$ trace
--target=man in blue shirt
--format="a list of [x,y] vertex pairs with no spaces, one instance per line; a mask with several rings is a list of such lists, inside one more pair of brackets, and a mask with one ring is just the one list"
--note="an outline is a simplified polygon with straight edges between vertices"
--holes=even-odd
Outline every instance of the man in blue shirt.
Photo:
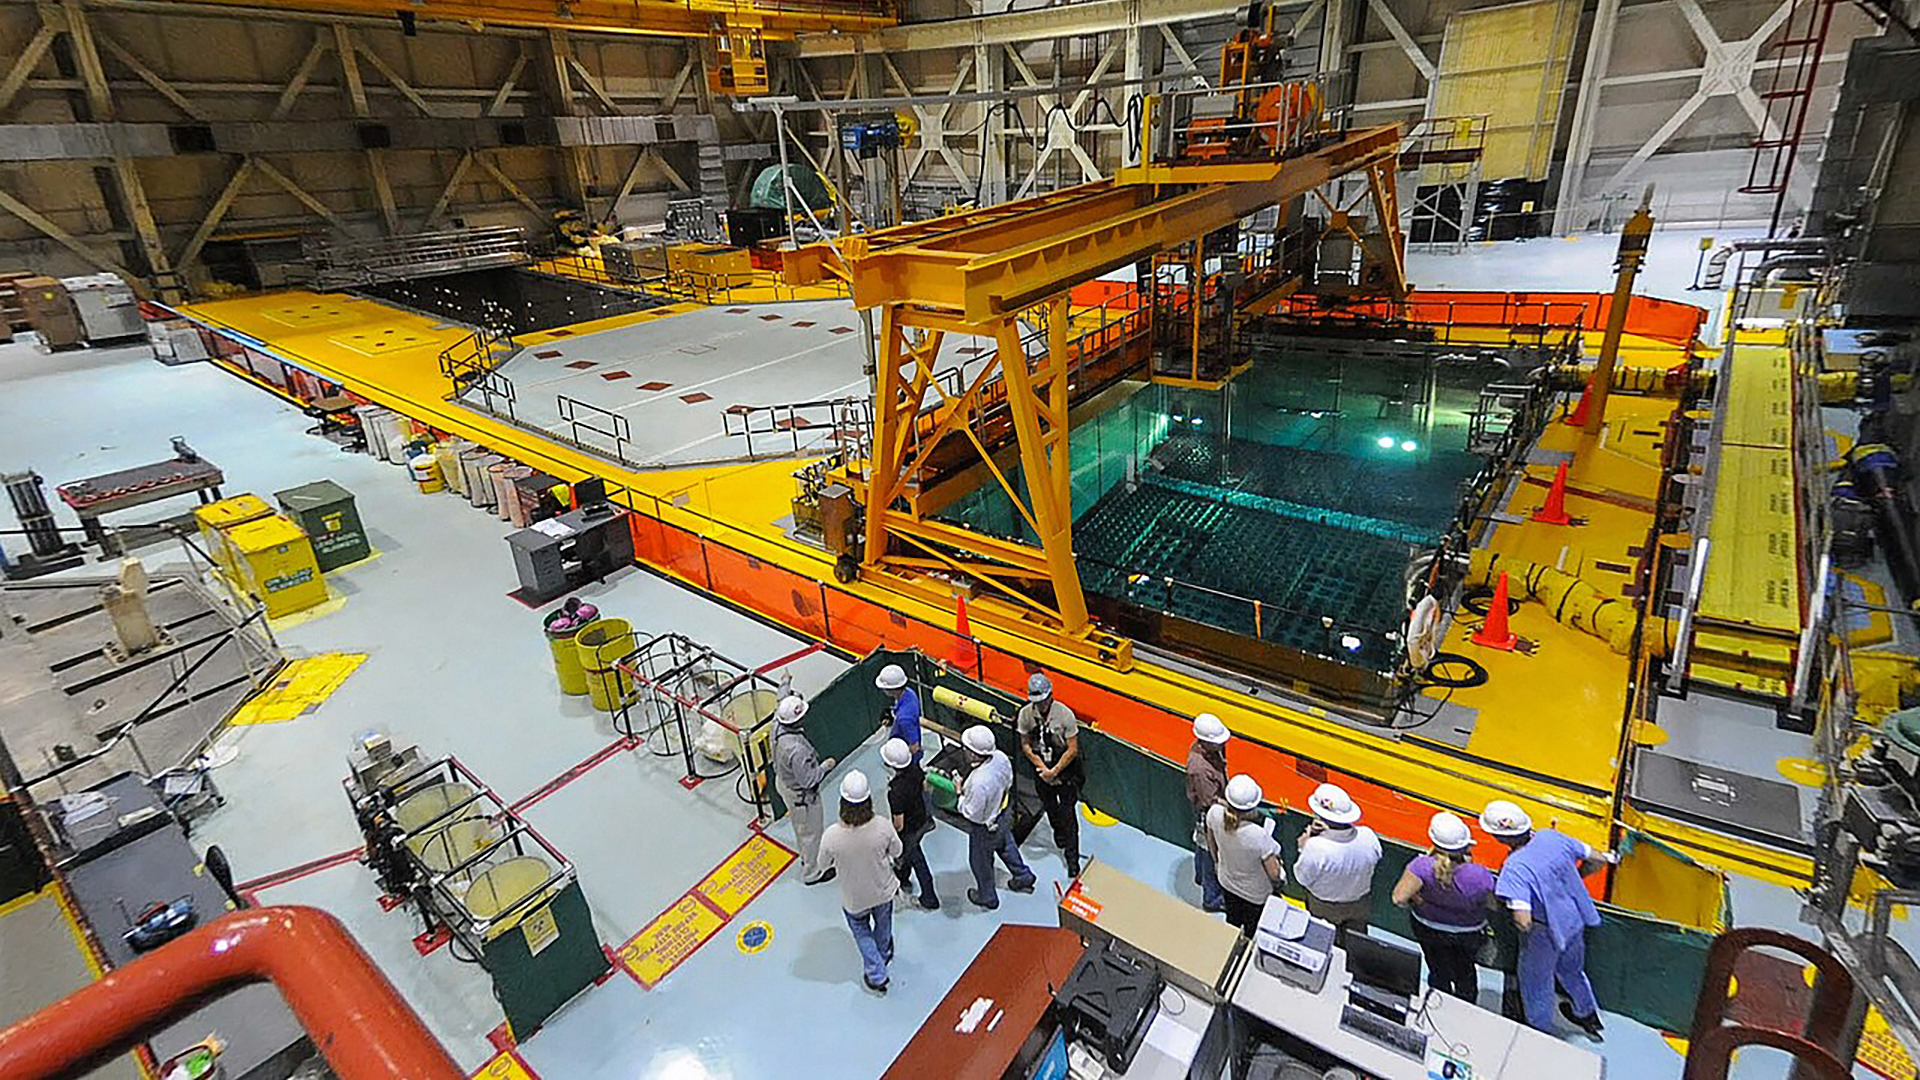
[[1556,977],[1570,999],[1559,1011],[1596,1041],[1603,1036],[1595,996],[1584,969],[1586,931],[1601,921],[1581,878],[1615,859],[1611,854],[1595,852],[1589,845],[1551,829],[1535,830],[1527,812],[1512,802],[1494,799],[1480,815],[1480,825],[1510,850],[1496,880],[1495,895],[1509,907],[1522,941],[1517,973],[1528,1025],[1550,1034],[1558,1033],[1553,1019]]
[[890,698],[887,720],[889,737],[902,739],[908,746],[914,763],[920,763],[922,754],[921,707],[917,694],[908,684],[907,677],[901,665],[889,664],[882,668],[876,679],[876,686]]

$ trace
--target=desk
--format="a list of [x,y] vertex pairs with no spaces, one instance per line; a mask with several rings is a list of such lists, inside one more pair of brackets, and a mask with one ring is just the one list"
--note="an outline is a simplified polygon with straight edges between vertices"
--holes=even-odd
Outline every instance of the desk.
[[[923,1080],[935,1076],[950,1080],[1000,1080],[1014,1064],[1052,1002],[1050,988],[1064,984],[1084,950],[1078,935],[1072,931],[1044,926],[1001,925],[885,1073],[886,1080]],[[954,1031],[962,1013],[980,996],[993,999],[993,1007],[972,1033]],[[994,1012],[1003,1009],[1006,1014],[988,1031]]]
[[221,469],[204,459],[188,461],[175,459],[69,482],[56,488],[60,497],[76,513],[89,539],[100,545],[106,555],[116,554],[118,549],[99,519],[106,514],[189,493],[197,493],[202,504],[217,500],[224,477]]
[[1206,1003],[1219,1002],[1230,966],[1243,945],[1240,933],[1220,919],[1097,860],[1090,860],[1058,906],[1060,923],[1089,938],[1112,937],[1134,953],[1151,959],[1169,982]]
[[[1474,1080],[1601,1080],[1605,1063],[1598,1055],[1442,993],[1427,989],[1424,1010],[1416,998],[1413,1028],[1429,1037],[1430,1051],[1447,1051],[1473,1067]],[[1266,973],[1248,950],[1229,998],[1237,1012],[1280,1030],[1381,1080],[1428,1080],[1426,1065],[1338,1027],[1349,984],[1344,951],[1336,947],[1330,955],[1328,978],[1318,994]]]
[[604,502],[559,515],[507,536],[521,588],[513,594],[529,605],[545,604],[588,582],[600,580],[633,563],[633,544],[627,512]]
[[[125,966],[137,957],[120,936],[129,925],[123,910],[133,915],[152,903],[192,895],[201,925],[227,912],[227,897],[210,875],[198,871],[200,861],[179,825],[170,820],[158,826],[134,826],[128,831],[149,830],[115,847],[111,834],[91,837],[87,848],[77,853],[64,875],[81,916],[93,931],[110,967]],[[288,1076],[315,1049],[273,985],[252,985],[213,1000],[148,1040],[148,1045],[161,1063],[215,1033],[228,1044],[220,1059],[225,1075],[236,1080],[266,1080]],[[160,804],[158,796],[137,776],[124,773],[93,788],[117,799],[112,812],[121,817]]]

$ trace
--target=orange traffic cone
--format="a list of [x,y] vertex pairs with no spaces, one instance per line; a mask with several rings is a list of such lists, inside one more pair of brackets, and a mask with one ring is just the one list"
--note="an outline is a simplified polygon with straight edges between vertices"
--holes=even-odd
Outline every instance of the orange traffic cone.
[[1581,395],[1573,410],[1564,418],[1563,423],[1574,426],[1584,426],[1589,410],[1593,385],[1593,381],[1590,376],[1585,384]]
[[1512,651],[1517,643],[1517,638],[1509,629],[1509,590],[1507,572],[1501,571],[1498,576],[1484,625],[1470,639],[1473,644],[1504,651]]
[[1568,474],[1568,463],[1563,460],[1559,464],[1544,504],[1533,512],[1530,519],[1535,522],[1557,525],[1571,525],[1571,520],[1565,510],[1565,497]]
[[956,634],[962,637],[970,637],[971,635],[966,595],[958,592],[957,599]]

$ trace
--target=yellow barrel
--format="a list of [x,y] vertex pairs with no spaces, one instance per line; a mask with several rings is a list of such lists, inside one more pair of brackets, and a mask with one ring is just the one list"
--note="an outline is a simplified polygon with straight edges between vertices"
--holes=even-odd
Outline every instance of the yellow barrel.
[[444,490],[445,484],[440,465],[435,455],[431,453],[422,453],[411,458],[408,463],[411,476],[422,493],[434,493]]
[[563,694],[575,696],[586,695],[589,690],[587,676],[582,664],[582,656],[576,641],[577,631],[569,631],[559,634],[548,631],[548,638],[560,689]]
[[579,659],[591,701],[596,709],[612,712],[618,703],[630,702],[634,696],[634,684],[631,676],[615,667],[617,661],[635,648],[636,639],[629,622],[616,618],[601,618],[579,629],[575,637]]

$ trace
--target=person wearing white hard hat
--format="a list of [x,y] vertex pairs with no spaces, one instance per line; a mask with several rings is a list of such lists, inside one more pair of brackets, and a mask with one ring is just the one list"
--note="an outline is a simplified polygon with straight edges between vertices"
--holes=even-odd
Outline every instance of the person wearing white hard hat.
[[1443,810],[1432,817],[1428,832],[1431,846],[1428,852],[1412,859],[1391,894],[1395,905],[1409,910],[1413,934],[1425,958],[1431,987],[1470,1002],[1478,1001],[1477,954],[1486,940],[1487,915],[1494,905],[1494,876],[1488,868],[1472,861],[1473,836],[1467,824],[1456,815]]
[[978,907],[991,911],[999,906],[992,859],[997,855],[1010,872],[1009,888],[1017,892],[1032,892],[1038,878],[1022,859],[1011,826],[1012,765],[1006,754],[998,749],[992,730],[984,725],[972,725],[963,732],[961,742],[973,766],[959,789],[958,810],[969,826],[969,862],[976,884],[966,895]]
[[1230,737],[1226,726],[1213,714],[1200,714],[1193,722],[1194,739],[1187,758],[1186,777],[1186,793],[1194,814],[1194,881],[1201,889],[1203,910],[1217,914],[1226,910],[1225,898],[1207,836],[1207,815],[1209,810],[1223,800],[1228,779],[1226,768],[1226,746]]
[[1369,925],[1374,872],[1383,854],[1381,843],[1371,828],[1359,825],[1361,810],[1348,793],[1337,785],[1323,782],[1307,800],[1313,819],[1299,837],[1299,850],[1293,870],[1295,879],[1306,889],[1308,910],[1315,916],[1335,924],[1337,943],[1343,943],[1350,932],[1366,933]]
[[881,726],[887,729],[889,737],[901,739],[908,744],[915,762],[920,762],[922,752],[921,705],[916,691],[910,686],[904,669],[895,663],[884,666],[876,678],[875,685],[890,699]]
[[935,827],[930,801],[926,788],[926,774],[920,763],[914,760],[909,746],[901,739],[891,738],[881,746],[880,756],[889,773],[887,792],[888,805],[894,827],[901,839],[903,850],[894,870],[900,885],[904,888],[917,876],[919,887],[918,905],[927,910],[938,910],[941,904],[936,893],[933,876],[922,846],[923,839]]
[[861,957],[865,984],[871,990],[884,995],[888,987],[888,964],[893,960],[892,906],[900,888],[893,867],[902,851],[902,843],[892,824],[874,812],[870,782],[864,773],[855,769],[847,774],[840,787],[839,821],[828,827],[821,841],[820,854],[823,865],[837,874],[845,918]]
[[1544,1032],[1557,1033],[1554,1017],[1556,979],[1569,998],[1558,1011],[1592,1038],[1601,1039],[1603,1030],[1593,990],[1584,969],[1586,930],[1600,924],[1598,912],[1581,878],[1616,859],[1554,829],[1535,829],[1526,810],[1507,800],[1493,800],[1480,814],[1480,826],[1510,850],[1495,884],[1495,894],[1511,912],[1522,939],[1518,964],[1518,981],[1527,1024]]
[[1084,782],[1084,767],[1079,755],[1079,723],[1073,710],[1054,699],[1052,681],[1043,673],[1033,673],[1028,682],[1028,703],[1020,708],[1015,719],[1023,753],[1036,770],[1036,790],[1055,840],[1067,865],[1068,876],[1078,878],[1080,871],[1079,835],[1077,813],[1080,790]]
[[821,761],[802,724],[809,707],[807,701],[798,695],[789,695],[776,707],[776,729],[773,742],[772,759],[776,791],[788,808],[793,823],[803,885],[819,884],[834,876],[834,871],[820,869],[819,856],[823,819],[819,787],[837,763],[831,758]]
[[1213,804],[1206,813],[1207,846],[1213,857],[1225,899],[1225,920],[1249,937],[1253,935],[1266,902],[1286,880],[1280,861],[1281,847],[1273,835],[1274,823],[1261,811],[1262,789],[1249,775],[1235,775],[1225,786],[1224,801]]

